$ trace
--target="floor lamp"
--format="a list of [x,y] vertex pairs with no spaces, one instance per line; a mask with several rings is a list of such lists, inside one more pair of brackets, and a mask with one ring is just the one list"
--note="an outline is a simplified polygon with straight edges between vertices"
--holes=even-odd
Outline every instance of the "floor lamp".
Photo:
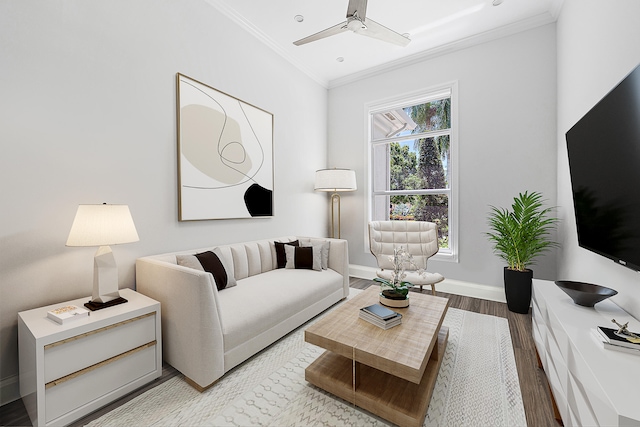
[[[330,208],[331,214],[331,238],[340,238],[340,197],[338,192],[355,191],[357,188],[355,171],[347,169],[335,169],[324,169],[316,171],[315,180],[315,190],[318,191],[332,192]],[[336,223],[335,216],[336,204],[337,206],[337,236],[335,230]]]

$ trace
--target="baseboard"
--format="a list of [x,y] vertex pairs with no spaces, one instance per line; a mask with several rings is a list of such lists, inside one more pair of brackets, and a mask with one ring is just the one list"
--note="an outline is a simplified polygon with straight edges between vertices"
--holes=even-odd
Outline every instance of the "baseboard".
[[[504,293],[504,289],[496,287],[474,283],[445,278],[443,282],[437,283],[436,290],[452,294],[482,299],[506,303],[506,299]],[[376,277],[376,268],[351,264],[349,266],[349,274],[353,277],[371,280]]]
[[19,375],[16,374],[6,378],[0,380],[0,406],[10,403],[20,398],[19,381]]

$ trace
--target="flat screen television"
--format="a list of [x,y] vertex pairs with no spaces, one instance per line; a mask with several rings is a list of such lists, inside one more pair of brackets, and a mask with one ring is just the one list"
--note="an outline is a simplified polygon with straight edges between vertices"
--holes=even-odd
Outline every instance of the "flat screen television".
[[579,246],[608,258],[633,270],[640,271],[640,66],[638,66],[591,109],[566,134],[569,163]]

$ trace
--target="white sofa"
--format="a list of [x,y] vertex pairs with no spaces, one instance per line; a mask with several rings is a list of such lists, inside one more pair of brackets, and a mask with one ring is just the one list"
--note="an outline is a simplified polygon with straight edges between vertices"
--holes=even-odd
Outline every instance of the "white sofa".
[[[137,291],[159,301],[161,305],[164,360],[185,375],[190,384],[201,391],[210,386],[232,368],[349,295],[348,258],[347,240],[334,239],[315,239],[288,236],[280,238],[217,246],[231,268],[238,285],[218,291],[212,274],[176,264],[176,255],[193,254],[215,249],[215,247],[143,257],[136,260],[136,283]],[[298,240],[301,244],[329,242],[328,268],[322,271],[303,269],[277,268],[274,241],[288,242]]]

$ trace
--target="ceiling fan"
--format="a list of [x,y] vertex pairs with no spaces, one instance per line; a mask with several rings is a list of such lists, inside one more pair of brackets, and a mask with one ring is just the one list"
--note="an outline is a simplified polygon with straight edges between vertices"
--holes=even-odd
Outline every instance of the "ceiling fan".
[[347,20],[341,23],[299,40],[295,41],[294,45],[298,46],[315,41],[350,30],[357,34],[368,36],[387,42],[405,47],[410,41],[410,39],[366,17],[367,0],[349,0],[349,2],[346,16]]

